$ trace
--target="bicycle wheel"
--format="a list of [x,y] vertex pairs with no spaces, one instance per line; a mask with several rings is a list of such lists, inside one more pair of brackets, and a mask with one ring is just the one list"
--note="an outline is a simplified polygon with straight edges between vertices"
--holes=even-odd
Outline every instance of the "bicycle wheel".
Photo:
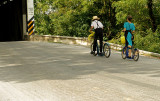
[[104,54],[106,58],[109,58],[111,53],[110,47],[108,43],[105,43],[103,49]]
[[126,59],[126,47],[124,47],[121,54],[123,59]]
[[138,49],[134,49],[134,55],[133,59],[136,61],[138,61],[139,57],[139,50]]
[[90,47],[91,52],[89,53],[92,54],[93,54],[93,42]]
[[93,42],[90,47],[91,52],[90,53],[91,55],[92,53],[95,57],[97,54],[96,50],[94,53],[93,50],[93,44],[94,46]]

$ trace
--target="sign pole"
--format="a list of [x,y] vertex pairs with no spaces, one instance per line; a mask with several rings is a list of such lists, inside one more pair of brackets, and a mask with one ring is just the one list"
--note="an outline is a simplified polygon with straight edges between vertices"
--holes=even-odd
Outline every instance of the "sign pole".
[[34,4],[33,0],[27,0],[27,23],[28,35],[33,35],[34,33]]

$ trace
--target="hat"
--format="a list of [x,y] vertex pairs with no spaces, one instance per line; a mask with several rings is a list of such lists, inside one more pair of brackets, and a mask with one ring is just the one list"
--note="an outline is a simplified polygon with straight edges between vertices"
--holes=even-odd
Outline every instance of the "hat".
[[101,19],[96,16],[93,16],[92,20],[98,20]]

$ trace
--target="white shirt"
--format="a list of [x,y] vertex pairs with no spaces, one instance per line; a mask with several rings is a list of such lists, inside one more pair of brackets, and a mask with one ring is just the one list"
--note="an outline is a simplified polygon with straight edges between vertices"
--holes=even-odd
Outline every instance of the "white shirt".
[[[93,25],[94,29],[101,28],[103,28],[103,24],[99,21],[98,20],[94,20],[91,25],[92,27]],[[97,25],[98,23],[98,27]]]

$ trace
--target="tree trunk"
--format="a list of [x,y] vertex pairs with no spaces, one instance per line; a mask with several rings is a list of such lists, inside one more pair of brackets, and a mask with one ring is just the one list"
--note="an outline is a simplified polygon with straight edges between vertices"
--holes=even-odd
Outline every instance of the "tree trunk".
[[151,20],[152,30],[154,33],[156,31],[157,27],[155,19],[153,12],[153,8],[152,10],[153,6],[153,0],[148,0],[148,6],[150,19]]
[[111,16],[112,10],[111,1],[109,0],[109,20],[111,23]]

